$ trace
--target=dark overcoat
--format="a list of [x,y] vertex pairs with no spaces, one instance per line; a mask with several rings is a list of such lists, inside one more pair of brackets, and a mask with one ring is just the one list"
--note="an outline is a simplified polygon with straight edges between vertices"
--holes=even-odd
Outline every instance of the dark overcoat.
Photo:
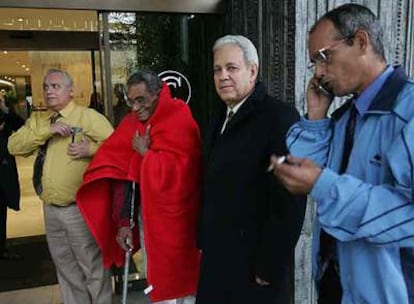
[[286,191],[277,181],[272,173],[267,172],[271,154],[283,155],[287,153],[285,138],[288,128],[300,118],[295,108],[287,103],[279,102],[266,94],[264,86],[259,82],[253,92],[228,123],[224,132],[220,134],[221,128],[225,119],[226,108],[223,107],[208,131],[204,143],[204,185],[199,232],[199,245],[203,253],[201,275],[198,294],[198,303],[208,303],[202,300],[202,296],[220,288],[236,291],[252,283],[256,275],[269,282],[282,293],[286,293],[286,284],[289,269],[292,265],[295,245],[300,234],[306,205],[304,197],[295,197]]
[[7,148],[8,137],[10,136],[12,132],[17,130],[24,124],[24,120],[14,112],[11,111],[7,114],[2,114],[5,124],[4,129],[0,131],[0,204],[6,204],[10,208],[16,210],[20,210],[20,190],[16,162],[14,156],[10,155]]

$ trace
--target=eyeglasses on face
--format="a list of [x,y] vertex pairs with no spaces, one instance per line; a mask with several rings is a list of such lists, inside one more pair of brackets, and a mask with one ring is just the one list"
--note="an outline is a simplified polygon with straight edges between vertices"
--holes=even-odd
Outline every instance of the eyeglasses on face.
[[314,72],[316,65],[319,64],[325,65],[330,63],[332,59],[332,54],[330,51],[334,49],[336,47],[341,43],[347,40],[353,39],[353,35],[349,37],[343,38],[335,41],[329,45],[322,48],[318,50],[311,55],[311,62],[308,66],[308,69]]
[[154,95],[150,94],[147,96],[140,96],[133,100],[126,98],[126,102],[127,106],[131,107],[138,106],[146,105],[148,104],[158,97],[158,95]]
[[127,97],[126,102],[126,103],[129,107],[140,106],[148,103],[149,99],[149,98],[140,97],[134,100],[128,99]]

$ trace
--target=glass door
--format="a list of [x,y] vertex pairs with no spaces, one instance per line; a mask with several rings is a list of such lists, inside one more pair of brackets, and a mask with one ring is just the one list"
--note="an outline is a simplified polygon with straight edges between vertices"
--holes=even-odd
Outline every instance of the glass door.
[[[42,92],[42,82],[44,74],[50,68],[60,68],[68,71],[74,79],[75,88],[74,93],[75,102],[88,106],[96,83],[99,84],[100,67],[99,56],[93,56],[95,50],[99,50],[97,23],[97,11],[42,9],[6,8],[0,8],[0,94],[5,94],[9,107],[26,120],[33,110],[46,110]],[[17,160],[21,191],[21,202],[22,210],[17,213],[9,211],[7,223],[8,238],[16,238],[43,235],[44,231],[43,209],[39,199],[34,193],[31,180],[34,157],[26,158],[18,157]],[[93,78],[95,69],[97,77]]]
[[[122,12],[99,12],[100,50],[102,79],[106,113],[116,126],[129,111],[124,101],[123,94],[128,77],[135,71],[142,69],[151,69],[158,73],[165,82],[169,85],[173,95],[186,101],[190,107],[203,132],[208,121],[211,110],[214,106],[215,92],[213,84],[212,61],[211,49],[214,41],[222,34],[222,15],[186,14],[173,14]],[[133,257],[135,270],[133,280],[139,280],[145,277],[143,260],[145,259],[140,251]],[[117,283],[115,290],[119,291]]]
[[117,96],[119,90],[124,86],[129,75],[139,69],[151,69],[160,74],[161,78],[169,84],[173,95],[187,101],[202,130],[208,121],[211,110],[214,105],[215,93],[213,82],[211,49],[214,42],[223,32],[223,15],[203,14],[174,14],[123,12],[99,13],[101,52],[103,81],[107,87],[105,91],[105,99],[110,101],[107,106],[109,114],[116,124],[125,113],[119,103],[122,102]]

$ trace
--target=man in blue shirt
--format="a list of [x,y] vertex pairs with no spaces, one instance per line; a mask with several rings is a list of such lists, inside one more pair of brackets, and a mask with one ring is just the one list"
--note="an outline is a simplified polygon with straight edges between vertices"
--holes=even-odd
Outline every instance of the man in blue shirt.
[[[272,157],[275,175],[292,193],[309,193],[317,203],[317,218],[315,222],[313,252],[313,272],[319,291],[319,303],[410,303],[413,299],[414,206],[413,202],[414,150],[414,82],[408,79],[402,67],[387,65],[384,54],[381,26],[376,16],[366,7],[355,4],[345,4],[329,12],[316,22],[309,34],[309,50],[314,76],[309,83],[307,93],[307,114],[288,131],[287,142],[291,154],[283,164],[281,158]],[[353,94],[351,98],[328,119],[327,114],[333,96],[345,96]],[[330,239],[331,249],[328,255],[323,254],[328,247],[326,241]],[[334,286],[336,280],[340,286]]]

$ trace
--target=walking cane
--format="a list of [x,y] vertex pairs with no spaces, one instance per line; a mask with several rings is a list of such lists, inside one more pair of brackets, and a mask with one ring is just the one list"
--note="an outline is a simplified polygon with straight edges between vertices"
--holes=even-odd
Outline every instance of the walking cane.
[[[121,304],[127,304],[128,281],[129,269],[129,265],[132,252],[132,248],[127,239],[126,244],[128,248],[125,253],[125,260],[123,278],[123,285],[122,300]],[[134,209],[135,187],[135,182],[133,182],[132,185],[132,189],[130,215],[130,230],[131,228],[131,231],[135,224],[133,219],[134,215]]]

